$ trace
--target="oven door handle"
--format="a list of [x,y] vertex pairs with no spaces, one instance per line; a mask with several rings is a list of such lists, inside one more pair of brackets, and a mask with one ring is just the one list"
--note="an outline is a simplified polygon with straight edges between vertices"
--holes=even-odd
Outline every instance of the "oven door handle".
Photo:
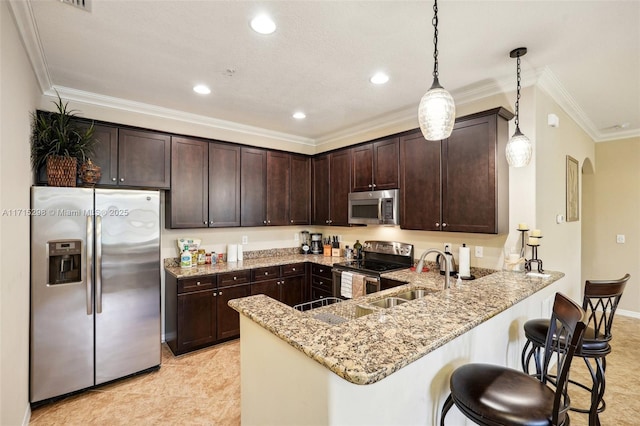
[[[380,281],[379,277],[376,277],[364,276],[365,288],[365,294],[369,294],[381,291],[380,290]],[[373,284],[373,287],[375,291],[371,292],[367,291],[369,290],[369,286],[366,284]]]

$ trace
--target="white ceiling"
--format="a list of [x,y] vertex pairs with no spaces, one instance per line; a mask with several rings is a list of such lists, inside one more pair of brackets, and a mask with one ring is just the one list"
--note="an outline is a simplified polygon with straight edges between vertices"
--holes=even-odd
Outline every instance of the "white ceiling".
[[[55,0],[12,0],[12,9],[43,91],[50,94],[55,87],[65,98],[129,108],[148,109],[182,117],[198,117],[213,125],[251,129],[302,143],[317,144],[391,120],[416,117],[419,100],[432,83],[433,52],[432,1],[184,1],[180,0],[142,1],[89,0],[90,12]],[[440,0],[439,5],[439,80],[459,104],[490,94],[515,91],[516,61],[508,56],[511,49],[525,45],[530,51],[522,59],[523,84],[543,87],[597,142],[640,135],[640,1],[526,1]],[[268,37],[251,31],[249,21],[261,11],[270,15],[279,28]],[[384,71],[391,76],[387,85],[376,86],[367,81],[375,71]],[[191,88],[196,83],[208,84],[213,92],[207,96],[196,95]],[[301,122],[290,117],[298,109],[308,116]]]

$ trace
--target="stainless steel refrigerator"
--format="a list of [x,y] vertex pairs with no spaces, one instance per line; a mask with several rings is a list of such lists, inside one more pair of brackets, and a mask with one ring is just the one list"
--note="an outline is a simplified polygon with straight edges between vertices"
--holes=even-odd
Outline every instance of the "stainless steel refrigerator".
[[30,401],[34,403],[104,383],[161,365],[160,274],[160,232],[159,191],[151,191],[80,188],[32,187],[31,200],[31,310],[30,363]]

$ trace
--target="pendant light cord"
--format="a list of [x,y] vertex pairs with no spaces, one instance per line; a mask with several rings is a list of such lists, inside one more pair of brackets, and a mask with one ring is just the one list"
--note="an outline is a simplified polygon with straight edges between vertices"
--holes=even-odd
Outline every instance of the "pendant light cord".
[[520,95],[521,83],[521,79],[520,72],[521,74],[520,59],[520,55],[517,55],[517,96],[515,106],[515,121],[516,131],[519,131],[519,105]]
[[434,67],[433,74],[434,80],[437,80],[439,75],[438,70],[438,51],[437,47],[438,41],[438,19],[437,12],[438,14],[437,0],[435,0],[433,8],[434,16],[432,20],[432,24],[434,27],[434,36],[433,40],[434,44],[434,55],[433,53],[434,61]]

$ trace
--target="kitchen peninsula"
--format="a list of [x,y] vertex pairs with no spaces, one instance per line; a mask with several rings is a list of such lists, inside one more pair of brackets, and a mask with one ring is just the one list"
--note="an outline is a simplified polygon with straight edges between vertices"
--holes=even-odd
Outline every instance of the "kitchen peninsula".
[[[240,313],[242,424],[264,424],[295,425],[308,424],[341,425],[436,424],[442,404],[448,393],[450,372],[458,366],[470,362],[489,362],[519,368],[519,354],[525,339],[521,335],[522,325],[528,318],[549,316],[553,295],[558,291],[568,293],[571,286],[560,272],[549,272],[544,276],[530,276],[520,273],[498,271],[471,281],[453,282],[450,289],[443,290],[443,277],[433,272],[420,274],[405,271],[388,273],[389,278],[405,281],[409,284],[353,300],[346,301],[307,312],[301,312],[263,295],[233,300],[228,304]],[[389,308],[377,308],[371,303],[412,289],[426,289],[426,296]],[[449,424],[461,424],[465,421],[453,410],[448,417]],[[326,321],[326,317],[343,318],[343,322]],[[368,314],[359,317],[363,307]]]

